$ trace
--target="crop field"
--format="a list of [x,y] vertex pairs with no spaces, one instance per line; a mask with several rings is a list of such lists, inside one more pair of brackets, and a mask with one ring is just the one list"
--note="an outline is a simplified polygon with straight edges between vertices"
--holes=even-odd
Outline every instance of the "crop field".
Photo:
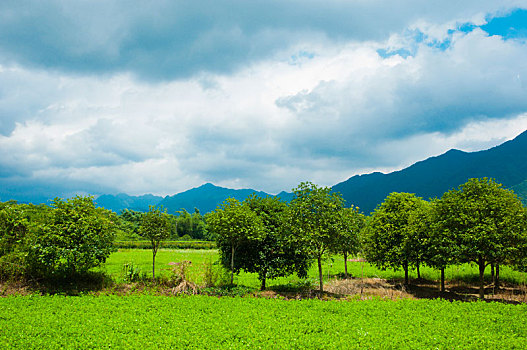
[[138,295],[134,296],[87,296],[77,297],[49,296],[0,298],[0,348],[36,349],[41,348],[128,348],[145,349],[149,348],[236,349],[293,349],[426,348],[473,349],[494,348],[521,349],[527,344],[527,305],[513,305],[481,302],[467,303],[436,300],[408,300],[392,301],[374,300],[345,302],[312,300],[292,301],[272,299],[193,296],[172,297]]
[[[214,264],[218,259],[218,250],[182,250],[160,249],[156,257],[156,275],[169,275],[171,269],[170,262],[191,261],[188,278],[199,285],[202,281],[204,265],[208,263]],[[121,249],[111,255],[101,270],[105,271],[116,280],[123,279],[123,265],[131,263],[143,273],[152,277],[152,254],[150,250],[140,249]],[[382,271],[367,263],[358,261],[348,261],[348,273],[355,277],[394,279],[403,279],[404,275],[402,270],[397,271],[391,270]],[[477,267],[467,264],[448,267],[446,273],[447,280],[454,280],[470,282],[476,282],[478,277]],[[327,281],[343,275],[344,269],[343,257],[335,256],[325,261],[323,267],[324,279]],[[503,265],[499,276],[503,282],[510,282],[524,285],[527,281],[527,274],[518,272]],[[256,288],[260,286],[256,274],[242,272],[235,276],[235,283],[249,287]],[[295,275],[267,281],[269,286],[293,284],[302,281]],[[427,280],[436,281],[440,278],[439,271],[426,267],[421,267],[421,277]],[[309,271],[307,282],[317,285],[318,273],[315,263]],[[410,279],[417,278],[416,270],[410,270]],[[487,279],[490,280],[490,268],[486,270]]]

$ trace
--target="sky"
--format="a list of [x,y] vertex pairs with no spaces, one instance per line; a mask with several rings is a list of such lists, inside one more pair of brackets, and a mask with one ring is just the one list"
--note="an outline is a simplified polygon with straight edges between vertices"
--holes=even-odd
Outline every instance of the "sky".
[[356,0],[294,1],[281,0],[167,1],[95,0],[31,1],[0,1],[0,200],[42,201],[58,196],[112,193],[172,195],[208,182],[231,188],[252,188],[273,194],[296,187],[303,180],[328,187],[352,176],[375,171],[390,172],[454,148],[466,151],[484,150],[514,138],[527,129],[527,0],[401,1]]

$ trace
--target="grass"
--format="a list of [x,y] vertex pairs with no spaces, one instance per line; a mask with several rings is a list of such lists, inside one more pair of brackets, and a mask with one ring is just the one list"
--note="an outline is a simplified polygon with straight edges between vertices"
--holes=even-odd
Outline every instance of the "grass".
[[[204,285],[203,272],[206,266],[212,264],[215,269],[219,269],[217,250],[182,250],[160,249],[156,257],[156,275],[168,278],[171,274],[170,262],[191,261],[187,276],[189,280],[199,285]],[[131,263],[143,273],[146,279],[152,277],[152,256],[151,251],[142,249],[121,249],[111,255],[104,266],[99,270],[107,273],[116,281],[124,281],[123,268],[124,264]],[[392,290],[400,289],[405,276],[402,270],[389,270],[383,271],[366,262],[356,261],[348,261],[348,273],[355,278],[374,279],[383,280],[381,289],[385,290],[387,295],[399,295]],[[446,271],[447,287],[455,289],[458,296],[451,296],[458,299],[467,299],[473,292],[470,286],[477,285],[478,270],[475,265],[465,264],[450,267]],[[269,280],[267,284],[269,289],[289,292],[310,286],[316,288],[318,281],[318,272],[315,264],[310,268],[307,279],[300,279],[295,275]],[[416,283],[417,276],[416,271],[410,271],[410,277],[413,285],[422,284],[424,288],[411,291],[416,295],[436,295],[437,283],[440,277],[439,271],[423,266],[421,270],[421,276],[423,280]],[[513,300],[527,301],[527,291],[526,286],[527,274],[516,271],[506,266],[500,268],[501,281],[506,285],[522,286],[523,294]],[[323,274],[325,284],[331,283],[335,284],[335,280],[343,279],[344,261],[338,255],[324,261]],[[241,272],[239,275],[235,275],[235,284],[253,291],[258,290],[260,283],[257,278],[257,274]],[[490,268],[486,272],[486,279],[490,281]],[[519,291],[510,290],[511,295]],[[335,290],[346,288],[341,285]],[[492,294],[492,289],[487,292]]]

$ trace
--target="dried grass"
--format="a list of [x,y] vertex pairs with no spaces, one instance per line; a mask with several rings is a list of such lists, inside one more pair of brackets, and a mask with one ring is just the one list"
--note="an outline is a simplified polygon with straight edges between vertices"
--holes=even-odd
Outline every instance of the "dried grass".
[[396,300],[406,298],[414,298],[414,296],[406,292],[403,286],[391,284],[387,280],[379,278],[368,278],[360,279],[355,279],[333,280],[326,284],[324,290],[329,293],[341,296],[350,297],[359,297],[362,299],[367,299],[373,297],[377,297],[385,299]]

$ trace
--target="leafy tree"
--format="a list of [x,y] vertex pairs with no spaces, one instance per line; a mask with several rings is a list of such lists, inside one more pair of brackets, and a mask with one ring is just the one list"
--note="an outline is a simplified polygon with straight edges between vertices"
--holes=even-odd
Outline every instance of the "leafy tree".
[[460,262],[475,262],[479,268],[479,298],[484,299],[484,273],[486,266],[491,263],[500,264],[510,260],[515,260],[521,257],[526,244],[525,219],[525,210],[516,195],[491,179],[484,178],[480,179],[470,179],[458,188],[446,192],[436,204],[438,215],[437,229],[453,239]]
[[96,208],[93,202],[93,197],[77,196],[66,201],[57,198],[52,201],[52,210],[45,214],[41,221],[36,223],[32,226],[33,232],[30,239],[27,259],[31,272],[39,276],[50,276],[69,277],[87,272],[90,268],[95,267],[103,263],[113,250],[113,242],[115,235],[115,214],[102,208]]
[[345,278],[348,278],[347,257],[356,254],[360,251],[360,239],[359,234],[365,224],[365,216],[359,212],[359,207],[352,207],[350,208],[344,208],[339,211],[338,226],[335,239],[331,247],[331,252],[338,254],[342,254],[344,259],[345,274]]
[[143,215],[139,230],[139,234],[150,241],[152,249],[153,265],[152,270],[153,276],[153,280],[155,280],[155,258],[162,241],[168,237],[170,233],[170,219],[168,214],[155,206],[150,206],[148,212]]
[[120,221],[119,230],[125,234],[122,235],[124,239],[140,239],[139,233],[139,229],[143,218],[144,213],[143,212],[127,209],[125,209],[120,212],[119,217]]
[[248,241],[261,239],[264,229],[262,221],[247,205],[243,205],[237,200],[233,198],[228,198],[214,211],[207,214],[206,219],[210,231],[216,235],[217,243],[221,258],[222,264],[231,271],[231,278],[230,283],[233,284],[233,277],[235,272],[239,272],[243,266],[236,257],[236,253],[241,246]]
[[381,269],[392,268],[397,269],[402,267],[405,273],[405,285],[408,285],[408,270],[411,265],[415,265],[419,260],[419,243],[416,238],[415,233],[416,228],[411,225],[410,218],[412,213],[422,205],[422,200],[413,194],[407,193],[398,193],[394,192],[389,195],[382,204],[379,205],[372,214],[365,229],[365,245],[364,250],[367,260],[371,262]]
[[333,193],[330,187],[321,187],[309,182],[303,182],[298,187],[293,190],[295,196],[290,203],[288,215],[289,227],[293,235],[293,240],[297,241],[298,246],[302,248],[312,259],[316,259],[318,264],[320,292],[323,292],[322,264],[322,260],[325,256],[335,244],[340,226],[340,220],[341,216],[340,211],[343,207],[343,200],[340,194]]
[[261,290],[265,289],[267,279],[289,275],[296,272],[300,276],[306,276],[309,265],[309,260],[305,254],[295,246],[289,235],[289,231],[284,229],[284,214],[287,210],[287,204],[276,197],[267,197],[263,198],[252,194],[244,203],[260,218],[263,224],[263,230],[261,235],[252,240],[245,241],[241,249],[244,253],[239,255],[240,259],[240,264],[245,271],[258,273],[258,277],[261,282]]
[[13,277],[24,274],[24,261],[23,261],[25,246],[25,242],[29,223],[23,210],[24,206],[13,202],[0,203],[0,277]]

